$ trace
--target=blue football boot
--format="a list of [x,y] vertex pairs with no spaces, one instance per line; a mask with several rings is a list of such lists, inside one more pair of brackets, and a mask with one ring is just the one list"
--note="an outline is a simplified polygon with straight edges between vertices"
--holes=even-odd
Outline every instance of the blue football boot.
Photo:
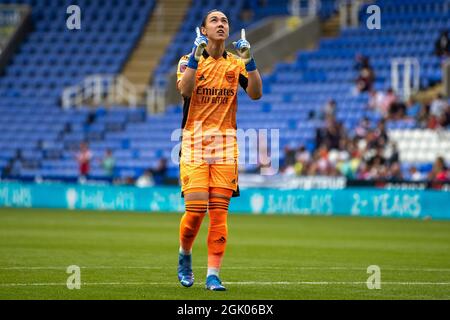
[[226,289],[222,284],[222,283],[218,276],[214,275],[211,275],[207,277],[206,282],[206,289],[214,291],[225,291]]
[[181,284],[185,287],[190,287],[193,285],[194,281],[194,275],[192,269],[192,255],[185,255],[181,253],[179,254],[178,271],[178,278]]

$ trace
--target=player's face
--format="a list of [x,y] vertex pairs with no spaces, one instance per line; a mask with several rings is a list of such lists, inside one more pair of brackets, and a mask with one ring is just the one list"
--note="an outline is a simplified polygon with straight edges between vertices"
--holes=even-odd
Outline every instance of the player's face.
[[229,34],[229,28],[228,19],[222,12],[218,11],[214,11],[207,16],[205,27],[201,29],[204,34],[208,37],[209,40],[221,41],[220,40],[224,41],[228,38]]

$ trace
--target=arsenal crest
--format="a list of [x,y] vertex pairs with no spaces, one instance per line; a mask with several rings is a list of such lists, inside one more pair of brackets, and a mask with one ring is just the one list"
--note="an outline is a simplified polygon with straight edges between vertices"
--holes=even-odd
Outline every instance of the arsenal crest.
[[235,80],[235,73],[233,71],[229,71],[227,72],[226,72],[225,76],[226,80],[230,83],[233,83]]

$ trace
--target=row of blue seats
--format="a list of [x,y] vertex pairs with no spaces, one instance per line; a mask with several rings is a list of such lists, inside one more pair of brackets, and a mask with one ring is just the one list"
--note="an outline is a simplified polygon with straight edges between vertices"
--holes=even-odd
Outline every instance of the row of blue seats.
[[107,34],[93,31],[87,32],[81,29],[75,33],[67,30],[63,32],[35,32],[31,33],[28,37],[28,41],[31,43],[38,43],[45,42],[54,43],[58,42],[71,43],[89,43],[93,44],[100,43],[104,42],[105,44],[126,41],[130,36],[134,36],[136,35],[131,35],[127,32],[120,32],[111,33]]
[[[398,5],[402,5],[406,6],[413,5],[426,4],[437,5],[442,4],[442,0],[395,0],[395,4]],[[377,4],[381,6],[388,5],[392,4],[394,2],[391,0],[378,0],[377,3]]]
[[408,21],[412,22],[417,21],[443,20],[449,20],[448,16],[446,12],[441,10],[437,6],[434,10],[418,12],[411,11],[407,12],[402,12],[400,15],[398,11],[389,12],[389,10],[383,12],[383,20],[386,21],[394,20],[397,21]]
[[362,35],[360,36],[353,36],[350,38],[343,40],[331,40],[325,39],[320,41],[320,45],[326,48],[336,47],[337,46],[341,47],[358,46],[364,46],[364,45],[372,47],[373,46],[379,47],[380,46],[399,46],[397,45],[412,47],[422,46],[428,44],[429,46],[429,40],[420,35],[402,36],[395,36],[375,37],[372,35]]
[[95,55],[118,55],[128,50],[130,46],[123,46],[118,43],[111,43],[99,44],[95,45],[91,43],[83,43],[85,44],[73,43],[67,44],[62,42],[60,43],[56,42],[48,46],[42,46],[42,44],[36,43],[31,43],[29,42],[20,48],[20,53],[31,54],[37,54],[42,55],[35,58],[44,59],[48,55],[55,55],[70,54],[74,55],[78,54]]
[[[21,70],[17,67],[7,69],[6,76],[13,78],[15,77],[20,78],[20,74],[29,77],[35,77],[44,76],[47,78],[53,75],[63,78],[69,74],[72,78],[72,75],[84,72],[96,73],[97,72],[114,73],[118,68],[117,64],[121,63],[125,60],[122,58],[110,58],[106,57],[105,62],[117,63],[114,65],[110,65],[106,63],[97,64],[87,64],[76,66],[71,64],[64,66],[56,65],[53,69],[51,65],[31,66],[26,66]],[[3,82],[9,78],[0,78],[0,80]],[[28,80],[23,78],[22,78],[22,80]]]
[[18,125],[16,126],[24,125],[28,125],[35,124],[37,125],[42,123],[51,128],[54,127],[59,127],[66,124],[71,123],[72,125],[76,123],[85,123],[87,119],[87,115],[82,113],[71,113],[59,110],[56,108],[53,109],[60,112],[50,112],[47,114],[42,113],[37,110],[35,114],[31,113],[27,115],[28,107],[23,110],[18,109],[17,114],[6,113],[1,113],[2,115],[0,122],[1,123],[9,124],[11,126]]
[[[84,72],[89,72],[89,75],[98,74],[115,74],[118,70],[118,66],[93,66],[77,70],[73,67],[69,68],[62,74],[57,70],[48,69],[48,73],[43,71],[42,74],[38,74],[30,75],[32,74],[20,75],[14,74],[4,78],[5,79],[0,80],[0,84],[6,88],[25,88],[29,87],[38,88],[56,88],[61,89],[70,85],[78,84],[83,78]],[[55,93],[62,95],[62,89]]]
[[[54,78],[63,81],[67,79],[71,81],[75,78],[83,78],[79,75],[86,73],[96,74],[94,73],[110,74],[115,74],[118,69],[116,65],[104,66],[83,65],[78,68],[73,66],[61,67],[63,66],[53,68],[49,66],[45,68],[22,70],[7,70],[6,74],[9,78],[0,79],[0,83],[12,87],[16,84],[22,86],[21,82],[25,83],[24,87],[28,84],[40,87],[47,85],[46,80],[50,81]],[[107,61],[120,63],[123,59],[118,59],[116,60],[112,59]]]
[[[96,25],[90,24],[86,24],[80,25],[82,29],[87,32],[108,32],[112,33],[117,32],[122,32],[137,33],[141,31],[143,25],[137,25],[133,23],[137,21],[130,21],[129,24],[113,23],[115,24],[102,24]],[[36,31],[41,32],[48,32],[63,31],[67,28],[65,24],[67,20],[62,20],[58,22],[60,23],[49,22],[45,24],[42,23],[35,26]],[[145,22],[142,18],[141,21],[143,23]],[[76,32],[75,30],[71,32]]]
[[[385,51],[387,56],[396,57],[401,57],[405,55],[410,55],[422,58],[422,57],[434,55],[434,48],[430,48],[430,45],[425,43],[420,45],[408,44],[403,43],[401,44],[379,45],[375,45],[370,48],[375,51],[370,51],[372,56],[380,56],[378,55]],[[338,54],[342,50],[348,49],[354,51],[361,51],[362,54],[367,54],[369,51],[364,44],[360,44],[356,45],[328,45],[321,48],[325,50],[336,51]]]
[[[382,28],[387,28],[392,29],[391,32],[398,32],[403,31],[407,34],[418,33],[424,33],[426,32],[430,34],[434,34],[438,31],[444,29],[448,27],[448,21],[443,20],[434,22],[419,22],[401,21],[397,21],[393,20],[391,21],[384,22]],[[405,25],[408,23],[410,23],[410,29],[407,29]],[[383,31],[376,30],[379,31],[380,33]]]
[[75,67],[75,65],[79,65],[83,66],[90,64],[94,66],[104,64],[105,66],[105,58],[109,60],[111,59],[121,61],[126,59],[120,54],[88,55],[83,61],[78,57],[73,57],[71,60],[68,55],[64,56],[58,56],[57,54],[45,55],[40,53],[30,55],[22,53],[17,56],[13,61],[14,64],[10,65],[7,69],[7,71],[15,72],[22,70],[26,71],[33,70],[47,70],[49,66],[53,65],[57,68]]
[[147,0],[97,0],[94,2],[91,0],[77,0],[73,1],[65,0],[2,0],[2,3],[7,4],[28,4],[35,8],[39,8],[43,10],[53,7],[67,7],[67,5],[74,4],[84,7],[85,6],[96,6],[103,7],[107,6],[122,7],[126,8],[130,6],[137,6],[142,7],[150,2]]
[[[142,8],[130,6],[125,9],[127,10],[120,10],[120,8],[114,8],[117,10],[111,11],[105,11],[91,6],[87,6],[79,9],[83,10],[82,11],[84,20],[91,21],[93,22],[98,19],[108,22],[111,20],[120,20],[124,22],[128,22],[129,20],[133,20],[138,19],[143,16],[145,12],[141,11]],[[65,11],[63,15],[58,11],[47,11],[43,10],[39,12],[39,7],[34,8],[37,12],[35,17],[44,20],[56,20],[62,17],[66,17]]]
[[[84,20],[81,25],[81,30],[84,32],[95,33],[100,34],[104,32],[113,33],[119,32],[120,33],[126,32],[131,34],[140,32],[142,27],[141,25],[136,24],[136,22],[145,23],[145,19],[135,19],[128,21],[128,23],[123,23],[120,21],[98,21],[90,23]],[[66,26],[66,18],[50,22],[45,22],[37,23],[35,27],[36,32],[42,33],[45,32],[65,32]],[[71,32],[78,32],[75,30],[71,30]]]
[[[405,5],[399,4],[386,4],[381,7],[382,11],[387,13],[406,14],[414,15],[424,13],[430,12],[432,13],[437,11],[435,10],[445,10],[446,6],[445,1],[441,3],[437,3],[431,4],[432,3],[412,4]],[[448,3],[447,5],[447,11],[448,9]]]
[[[88,74],[97,73],[117,73],[121,68],[139,36],[141,30],[155,4],[155,1],[138,1],[132,0],[127,6],[120,5],[115,8],[113,1],[108,1],[106,6],[100,10],[96,9],[101,1],[83,3],[83,10],[82,31],[71,31],[66,28],[66,12],[67,3],[57,2],[48,3],[44,6],[37,5],[33,8],[34,31],[21,47],[5,77],[0,78],[0,94],[19,100],[23,97],[48,97],[47,101],[53,100],[53,106],[60,100],[63,87],[77,83]],[[102,41],[95,45],[84,41],[72,42],[85,39]],[[108,23],[110,18],[116,20],[121,20],[121,23]],[[97,60],[83,59],[92,55],[97,56]],[[65,65],[58,68],[56,61],[63,61]],[[28,3],[36,5],[33,1],[20,1],[20,3]],[[20,102],[15,102],[10,105],[20,105]],[[30,103],[31,99],[25,99],[26,103]],[[44,33],[53,29],[48,35]],[[95,32],[88,32],[91,28]]]

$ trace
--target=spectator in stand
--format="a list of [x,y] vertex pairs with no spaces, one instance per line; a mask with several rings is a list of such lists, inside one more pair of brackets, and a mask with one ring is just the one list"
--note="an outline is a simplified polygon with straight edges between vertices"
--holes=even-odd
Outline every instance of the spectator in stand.
[[285,146],[284,149],[284,167],[285,169],[291,166],[294,166],[295,162],[296,164],[295,153],[295,149],[294,149],[289,146]]
[[427,126],[428,129],[435,129],[439,128],[439,124],[438,119],[436,116],[432,115],[429,118],[429,120]]
[[360,71],[358,76],[356,80],[356,88],[358,93],[365,92],[372,90],[373,83],[375,79],[375,74],[373,70],[370,66],[366,66],[368,67],[363,67]]
[[313,159],[313,161],[309,169],[308,175],[309,175],[316,176],[314,175],[326,176],[331,175],[333,171],[332,165],[329,160],[328,157],[328,149],[326,145],[322,145],[314,154]]
[[388,141],[388,136],[386,130],[385,124],[385,120],[383,119],[381,119],[378,123],[376,128],[373,132],[378,146],[381,147],[385,146]]
[[370,122],[368,118],[366,117],[364,117],[360,122],[358,126],[355,129],[355,136],[358,138],[364,138],[370,130]]
[[432,102],[430,107],[430,111],[431,115],[437,117],[439,119],[446,109],[448,104],[446,100],[444,99],[442,94],[440,92]]
[[364,68],[367,67],[369,67],[369,58],[359,53],[355,56],[354,70],[359,71]]
[[428,128],[428,124],[430,119],[430,106],[428,103],[422,105],[419,113],[417,119],[418,122],[420,127],[423,128]]
[[390,164],[388,171],[388,176],[386,177],[388,180],[395,181],[399,181],[403,180],[403,175],[401,169],[400,163],[398,162],[394,162]]
[[320,144],[316,144],[318,145],[325,144],[328,149],[338,149],[339,147],[339,142],[341,138],[345,136],[344,128],[343,128],[342,124],[338,123],[334,117],[331,117],[326,120],[326,126],[324,130],[325,131],[322,131],[323,134],[321,138]]
[[450,127],[450,105],[448,104],[441,116],[438,120],[439,124],[440,127],[445,128]]
[[360,153],[356,144],[359,138],[356,137],[352,140],[347,137],[341,138],[339,150],[331,150],[329,154],[329,159],[334,169],[334,173],[342,175],[349,179],[353,179],[356,177],[356,173],[360,164],[361,156],[360,158]]
[[432,129],[436,129],[440,127],[440,125],[439,121],[446,110],[448,104],[446,100],[443,98],[442,94],[438,93],[436,97],[431,103],[430,108],[430,113],[427,124],[427,128]]
[[394,120],[399,120],[404,118],[406,114],[406,104],[401,101],[397,101],[393,103],[392,103],[389,110],[389,119]]
[[301,161],[302,162],[306,163],[310,161],[311,159],[311,155],[309,151],[303,145],[299,147],[295,155],[296,161],[297,162]]
[[308,169],[309,164],[311,159],[311,155],[309,151],[303,145],[298,148],[298,149],[295,154],[295,163],[293,167],[292,168],[295,175],[300,176],[304,174]]
[[391,165],[400,161],[400,157],[398,149],[397,144],[396,142],[391,142],[390,144],[389,155],[387,159],[387,162]]
[[375,130],[373,131],[369,131],[366,136],[365,139],[365,146],[366,156],[371,157],[369,156],[373,156],[369,153],[376,151],[375,150],[380,148],[384,148],[386,142],[383,138],[379,140]]
[[357,172],[357,179],[360,180],[369,180],[372,178],[371,173],[371,169],[369,165],[365,162],[361,162]]
[[394,92],[392,88],[389,88],[383,98],[382,103],[381,101],[380,111],[381,115],[385,118],[389,118],[389,114],[391,109],[392,104],[393,104],[397,101],[397,97]]
[[432,181],[445,181],[449,180],[450,176],[443,157],[438,157],[435,161],[435,162],[431,171],[428,176],[428,179]]
[[407,100],[406,105],[406,116],[409,118],[413,119],[417,119],[419,115],[421,109],[421,105],[413,98],[411,97]]
[[93,157],[93,155],[89,148],[87,143],[83,142],[80,145],[80,149],[76,156],[77,161],[79,166],[79,178],[80,182],[85,182],[86,179],[90,171],[90,163]]
[[425,176],[418,170],[417,169],[415,166],[411,166],[409,170],[409,180],[414,181],[421,181],[425,180]]
[[384,100],[384,93],[381,91],[377,91],[374,89],[373,89],[369,91],[369,94],[368,107],[371,109],[379,112],[382,113],[382,104]]
[[107,149],[103,158],[101,162],[101,165],[105,173],[108,177],[112,177],[114,172],[115,162],[112,152],[110,149]]
[[158,163],[155,169],[152,170],[153,177],[156,184],[164,184],[166,179],[168,167],[167,169],[167,160],[166,158],[162,158],[160,159],[159,159]]
[[330,99],[325,106],[323,111],[323,115],[322,119],[335,118],[336,114],[336,109],[337,105],[335,100],[334,99]]
[[144,171],[144,172],[136,181],[136,186],[140,188],[149,187],[154,186],[155,184],[152,173],[152,170],[148,169]]
[[386,162],[386,160],[384,156],[384,150],[382,147],[378,147],[374,156],[368,161],[369,165],[373,165],[380,166],[385,164]]
[[438,39],[435,42],[435,55],[436,55],[440,57],[445,57],[443,58],[450,56],[450,38],[449,40],[448,30],[442,30],[440,35]]

